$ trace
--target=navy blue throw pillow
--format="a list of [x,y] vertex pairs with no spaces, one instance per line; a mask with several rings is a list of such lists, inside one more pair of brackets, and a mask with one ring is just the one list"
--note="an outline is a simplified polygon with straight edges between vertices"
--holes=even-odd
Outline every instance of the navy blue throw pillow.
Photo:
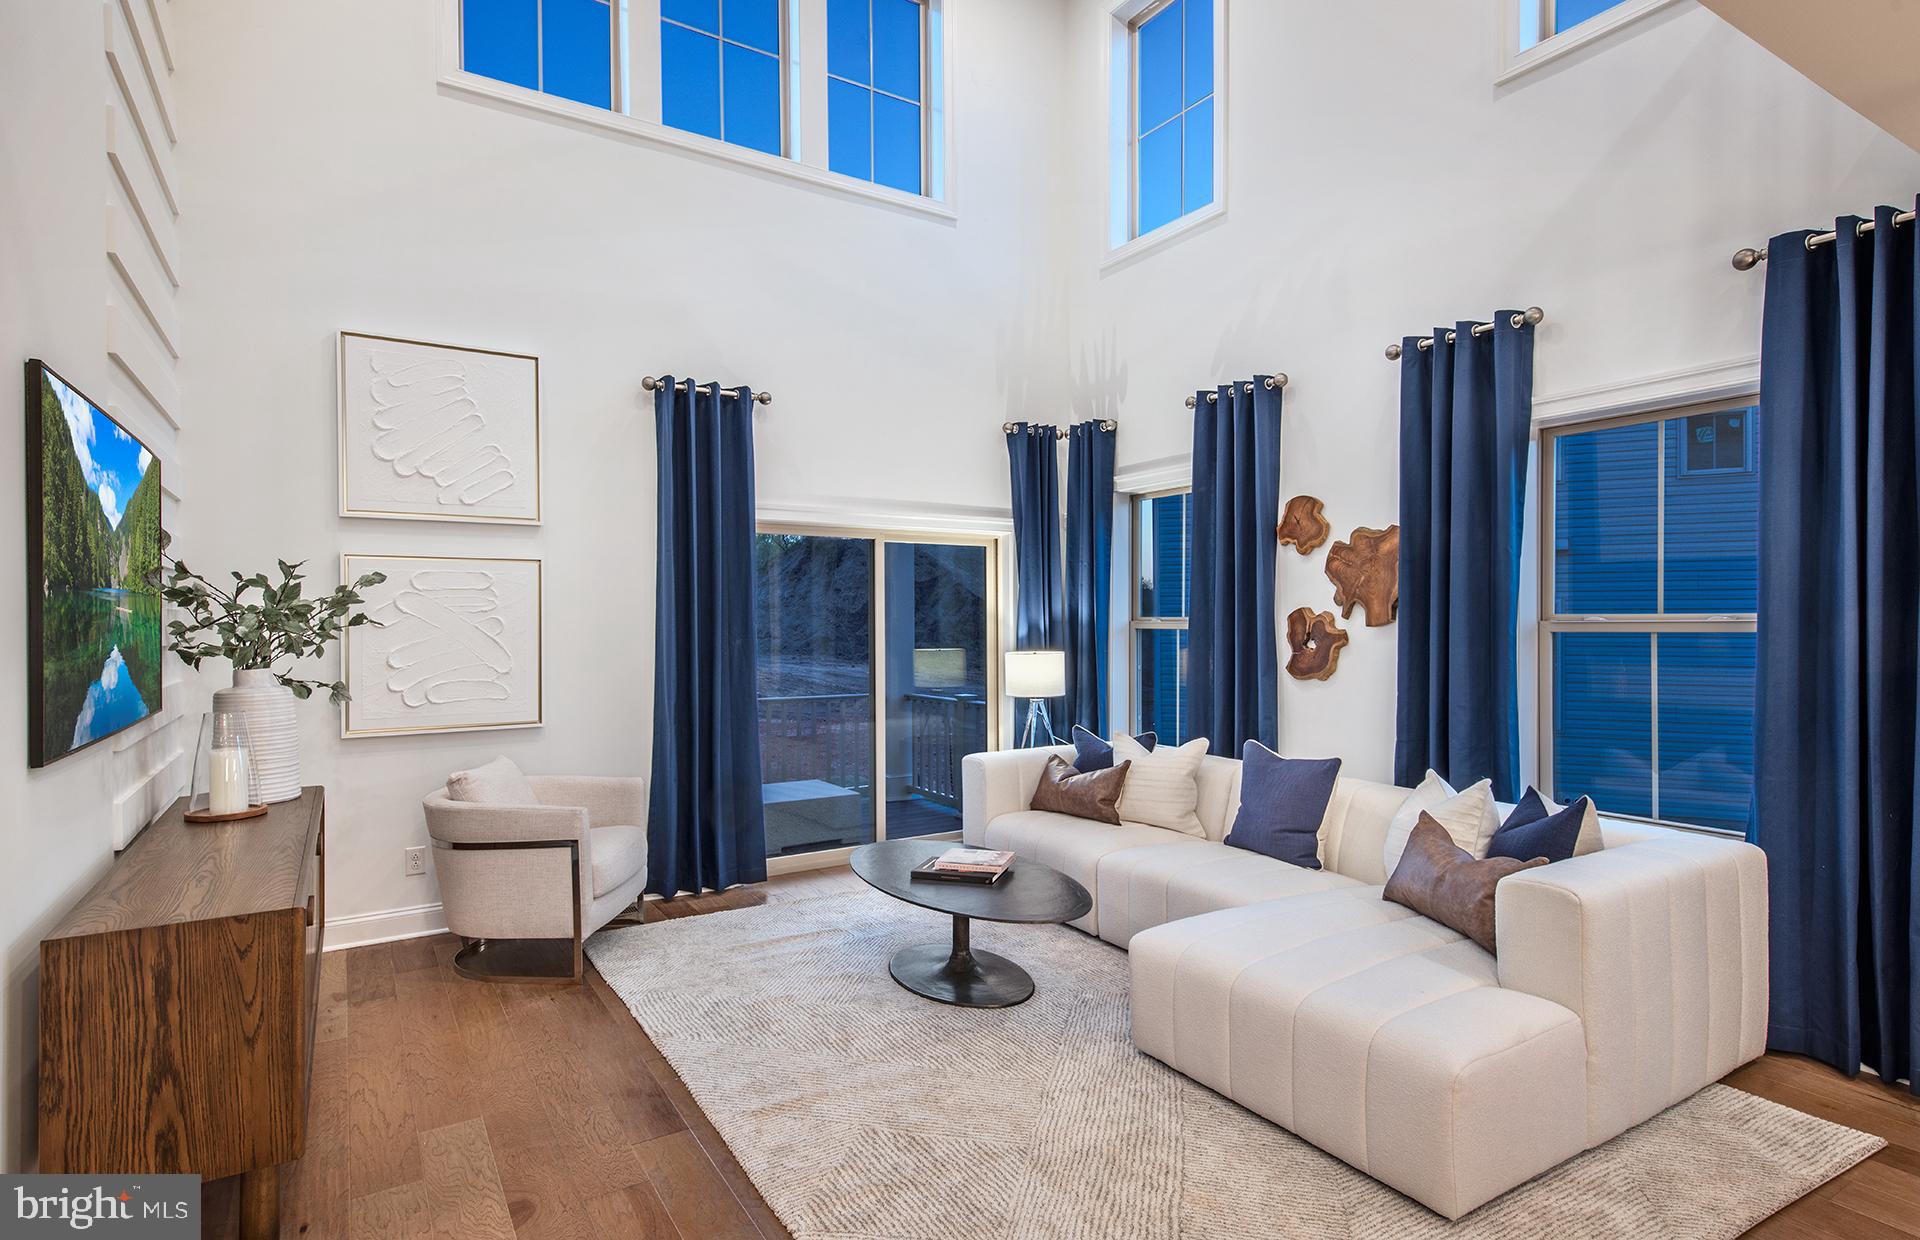
[[1550,813],[1537,791],[1530,786],[1526,793],[1491,840],[1487,856],[1524,860],[1543,857],[1550,862],[1566,860],[1573,856],[1583,821],[1588,809],[1588,798],[1583,796],[1556,812]]
[[1534,786],[1529,785],[1524,795],[1509,814],[1502,825],[1501,830],[1526,825],[1548,817],[1551,812],[1544,799]]
[[1342,760],[1284,758],[1256,741],[1247,741],[1243,749],[1240,807],[1225,843],[1312,870],[1322,869],[1317,853],[1317,836],[1331,799]]
[[[1113,764],[1113,747],[1109,742],[1076,723],[1071,733],[1076,752],[1074,767],[1080,773],[1109,769]],[[1146,750],[1153,751],[1158,737],[1155,732],[1149,731],[1133,737]]]

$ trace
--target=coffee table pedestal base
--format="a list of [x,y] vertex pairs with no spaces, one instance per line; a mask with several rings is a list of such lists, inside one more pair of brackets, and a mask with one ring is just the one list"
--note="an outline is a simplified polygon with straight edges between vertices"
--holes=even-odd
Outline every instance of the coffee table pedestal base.
[[922,996],[954,1005],[981,1008],[999,1008],[1014,1006],[1030,998],[1034,991],[1033,979],[1021,966],[997,954],[970,948],[970,917],[954,915],[951,946],[934,943],[905,947],[892,957],[889,968],[893,979],[905,988]]

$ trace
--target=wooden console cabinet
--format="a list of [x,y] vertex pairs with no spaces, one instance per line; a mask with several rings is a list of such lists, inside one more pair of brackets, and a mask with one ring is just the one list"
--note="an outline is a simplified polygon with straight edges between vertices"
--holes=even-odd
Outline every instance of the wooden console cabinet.
[[278,1166],[302,1155],[324,921],[324,789],[312,786],[262,817],[225,824],[187,824],[184,798],[142,832],[41,944],[39,1048],[39,1171],[52,1173],[196,1173],[208,1180],[242,1173],[242,1228],[248,1237],[278,1234]]

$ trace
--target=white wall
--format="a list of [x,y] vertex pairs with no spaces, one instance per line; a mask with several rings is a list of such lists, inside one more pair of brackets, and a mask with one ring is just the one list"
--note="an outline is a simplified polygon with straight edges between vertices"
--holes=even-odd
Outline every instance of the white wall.
[[[1544,306],[1548,319],[1538,334],[1536,394],[1548,397],[1757,355],[1763,273],[1736,274],[1727,262],[1734,249],[1885,201],[1909,203],[1920,184],[1920,158],[1706,11],[1684,2],[1504,88],[1496,88],[1500,0],[1342,4],[1238,0],[1228,6],[1228,189],[1224,219],[1121,267],[1101,271],[1106,151],[1097,140],[1075,142],[1067,183],[1070,358],[1081,411],[1117,417],[1120,472],[1190,452],[1191,418],[1181,403],[1197,387],[1270,370],[1287,371],[1281,495],[1319,495],[1338,536],[1397,519],[1397,367],[1381,356],[1387,343],[1505,307]],[[1357,611],[1336,674],[1325,683],[1282,679],[1282,749],[1342,755],[1353,775],[1391,777],[1396,628],[1363,628]],[[1086,136],[1104,132],[1103,65],[1110,0],[1072,0],[1069,123]],[[1332,607],[1323,549],[1308,560],[1282,549],[1279,609]]]
[[[448,773],[505,752],[531,771],[645,772],[650,758],[655,507],[652,405],[639,380],[668,370],[773,391],[777,403],[756,417],[762,507],[844,503],[984,520],[1006,509],[1003,419],[1065,409],[1063,304],[1044,290],[1050,231],[1035,224],[1059,141],[1049,126],[1063,10],[1011,0],[963,0],[952,7],[957,224],[440,91],[434,0],[239,5],[192,0],[179,5],[187,58],[181,108],[196,138],[185,164],[195,278],[186,298],[195,414],[218,428],[200,443],[191,545],[209,570],[311,557],[323,574],[342,550],[540,556],[546,568],[545,728],[530,731],[340,741],[335,710],[304,705],[306,780],[330,785],[329,893],[334,941],[434,924],[432,911],[358,924],[351,917],[435,903],[433,880],[402,875],[402,847],[426,842],[419,800]],[[546,522],[537,530],[337,518],[334,334],[342,328],[534,353],[542,359]]]
[[[0,1170],[27,1166],[34,1150],[38,940],[107,867],[114,845],[172,799],[184,773],[177,719],[183,694],[177,663],[166,671],[164,714],[40,771],[27,771],[26,641],[23,417],[39,415],[22,407],[22,363],[39,357],[142,437],[160,460],[168,492],[179,493],[186,467],[177,445],[174,352],[162,327],[176,324],[175,289],[160,267],[147,229],[170,246],[176,221],[160,185],[172,168],[174,143],[161,122],[157,95],[173,88],[162,24],[170,19],[170,0],[49,4],[41,0],[0,0],[0,78],[5,94],[0,113],[0,405],[8,428],[0,437],[0,579],[8,605],[0,609],[0,772],[0,954]],[[168,496],[163,519],[177,527],[181,507]],[[164,397],[167,408],[143,393],[142,384]],[[111,52],[124,80],[109,70]]]

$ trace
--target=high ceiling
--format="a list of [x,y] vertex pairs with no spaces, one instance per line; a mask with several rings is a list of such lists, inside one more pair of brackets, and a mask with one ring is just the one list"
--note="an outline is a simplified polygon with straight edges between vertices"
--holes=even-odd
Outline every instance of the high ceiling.
[[1920,146],[1920,0],[1701,0],[1706,6],[1843,102],[1918,151]]

